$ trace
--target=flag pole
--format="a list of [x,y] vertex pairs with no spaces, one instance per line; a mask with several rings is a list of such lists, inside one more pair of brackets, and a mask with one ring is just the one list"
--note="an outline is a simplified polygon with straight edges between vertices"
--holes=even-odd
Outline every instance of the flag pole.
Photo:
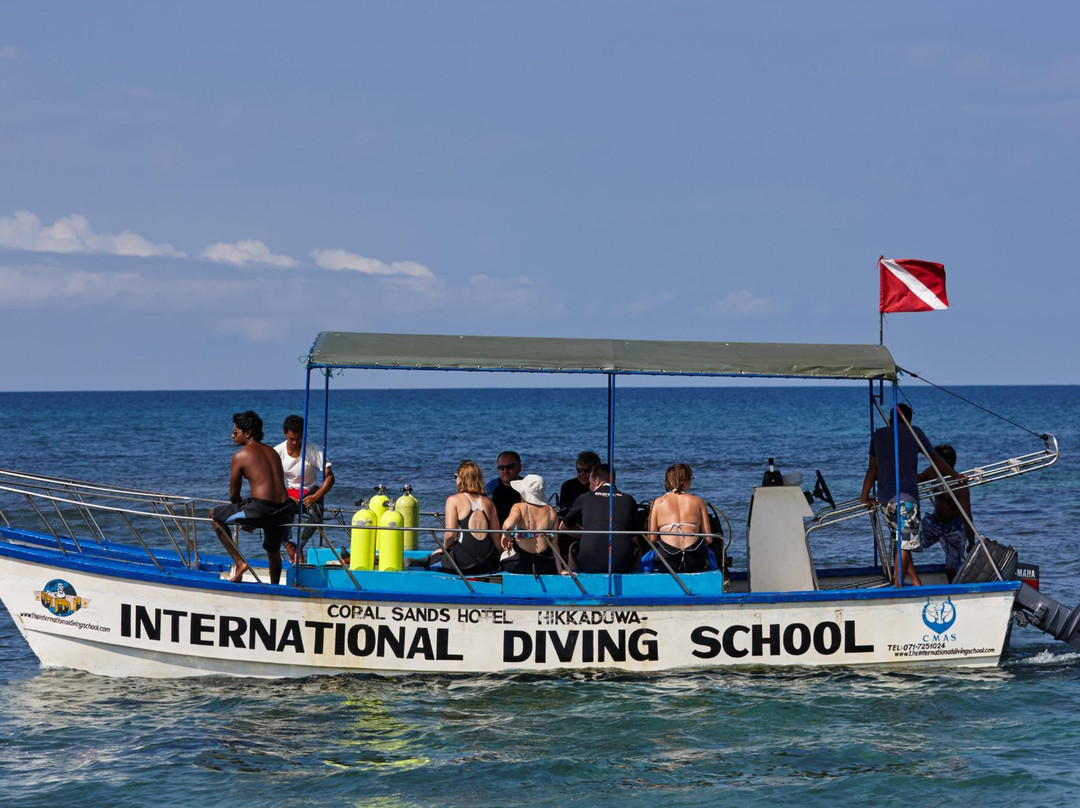
[[[881,309],[880,300],[879,303],[879,345],[883,345],[883,331],[884,313]],[[879,257],[878,269],[879,273],[879,294],[880,292],[880,283],[881,263],[884,257],[882,253]]]

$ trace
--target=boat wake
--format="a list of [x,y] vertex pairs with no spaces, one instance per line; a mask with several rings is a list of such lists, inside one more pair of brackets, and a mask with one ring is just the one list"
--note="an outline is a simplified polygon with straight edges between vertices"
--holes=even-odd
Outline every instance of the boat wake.
[[1014,665],[1037,666],[1052,666],[1059,667],[1073,665],[1080,661],[1080,653],[1073,651],[1069,651],[1061,653],[1057,653],[1049,649],[1045,649],[1029,657],[1011,660]]

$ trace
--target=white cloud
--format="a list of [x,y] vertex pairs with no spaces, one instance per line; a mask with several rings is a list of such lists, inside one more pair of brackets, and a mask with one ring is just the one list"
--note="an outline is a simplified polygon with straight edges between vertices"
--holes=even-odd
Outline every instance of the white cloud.
[[0,59],[14,60],[20,57],[20,51],[16,46],[8,45],[0,49]]
[[281,325],[279,321],[270,317],[234,317],[221,320],[216,323],[216,328],[223,333],[231,333],[239,335],[248,342],[259,343],[265,343],[273,341],[281,336]]
[[396,261],[390,264],[340,249],[330,249],[326,250],[314,250],[311,254],[320,268],[335,270],[353,270],[367,275],[386,276],[405,276],[424,279],[435,279],[435,274],[429,269],[421,264],[410,261]]
[[126,230],[119,234],[98,234],[94,232],[85,216],[77,215],[61,218],[49,226],[44,226],[37,216],[25,210],[18,210],[13,217],[0,217],[0,247],[39,252],[68,253],[102,253],[114,255],[147,257],[162,256],[182,257],[183,253],[176,250],[169,244],[155,244],[139,235]]
[[712,310],[719,313],[733,315],[751,316],[771,313],[777,309],[776,303],[772,299],[755,297],[749,290],[741,290],[735,292],[731,292],[722,299],[713,304]]
[[257,240],[242,240],[232,244],[220,242],[206,248],[201,257],[217,263],[224,263],[242,267],[250,263],[282,267],[292,267],[296,265],[297,261],[290,256],[273,254],[264,242]]
[[536,282],[528,276],[522,275],[512,278],[498,278],[482,273],[468,277],[469,283],[483,285],[493,283],[507,283],[522,287],[537,286]]
[[40,271],[32,271],[0,266],[0,301],[7,305],[72,302],[78,305],[92,305],[114,299],[137,290],[141,284],[140,276],[130,273],[102,273],[81,271],[65,272],[50,271],[46,276]]
[[936,71],[963,79],[985,82],[1001,88],[1026,93],[1071,92],[1080,87],[1080,54],[1072,53],[1053,61],[1040,55],[1022,59],[1008,50],[982,50],[965,47],[959,43],[946,41],[926,41],[909,45],[904,51],[904,58],[908,64],[919,70]]
[[[254,292],[248,283],[236,273],[216,273],[193,262],[177,262],[168,266],[155,266],[130,270],[77,268],[68,264],[96,259],[62,259],[53,261],[17,266],[0,266],[0,309],[52,308],[93,309],[99,307],[169,312],[194,311],[204,313],[213,308],[207,301],[217,301],[222,314],[232,317],[231,304],[223,305],[219,301],[232,301],[243,293],[254,309],[277,316],[289,310],[288,294],[283,301],[279,285],[259,285]],[[255,331],[245,325],[248,334]]]
[[149,101],[155,100],[155,95],[153,91],[145,87],[123,84],[118,86],[121,91],[131,97]]
[[540,289],[534,281],[527,276],[521,276],[509,278],[497,278],[484,274],[477,274],[469,277],[466,296],[470,300],[484,304],[497,306],[502,308],[519,309],[524,307],[535,298]]
[[656,310],[658,308],[672,301],[675,297],[673,293],[669,292],[663,292],[661,293],[652,295],[632,301],[628,304],[628,309],[631,314],[641,314]]
[[564,311],[563,306],[553,298],[547,287],[528,276],[522,275],[514,277],[493,277],[486,274],[477,274],[469,277],[463,292],[464,305],[474,310],[478,307],[490,313],[498,314],[512,311],[527,316],[543,317],[560,316]]

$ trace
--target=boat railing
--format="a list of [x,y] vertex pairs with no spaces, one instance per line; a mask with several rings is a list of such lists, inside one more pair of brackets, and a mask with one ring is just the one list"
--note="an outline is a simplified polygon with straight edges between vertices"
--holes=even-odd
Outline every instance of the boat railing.
[[[108,549],[117,530],[131,534],[150,560],[160,571],[171,550],[185,568],[200,569],[199,533],[201,524],[204,535],[211,521],[206,515],[210,507],[225,501],[206,498],[173,496],[159,492],[98,485],[72,480],[0,470],[0,494],[14,495],[0,501],[0,522],[11,527],[7,512],[20,499],[36,514],[62,554],[84,553],[87,536],[99,548]],[[349,542],[353,528],[346,509],[327,507],[332,522],[292,524],[290,528],[315,528],[321,542],[326,545],[358,591],[363,589],[335,540],[339,536]],[[445,534],[491,534],[497,542],[504,532],[500,529],[447,528],[439,512],[421,512],[421,526],[397,529],[417,535],[416,547],[431,541],[431,550],[443,548]],[[656,539],[666,534],[641,530],[609,531],[559,530],[551,528],[549,544],[561,570],[565,570],[583,595],[591,595],[558,549],[558,535],[640,536],[654,551]],[[459,568],[450,554],[443,554],[444,571],[455,574],[470,593],[475,593],[470,573]],[[692,595],[692,590],[663,554],[657,551],[658,565],[675,580],[685,594]],[[724,539],[703,533],[685,533],[682,537]],[[241,557],[238,528],[233,531],[234,545]],[[248,562],[257,581],[256,564]]]
[[[108,544],[107,530],[121,526],[133,535],[156,566],[162,567],[143,533],[147,531],[145,520],[153,522],[187,567],[198,565],[196,524],[201,521],[195,514],[200,502],[198,498],[175,496],[157,492],[98,485],[70,479],[45,477],[0,469],[0,492],[15,495],[13,502],[24,500],[54,538],[60,551],[66,555],[70,548],[83,553],[82,543],[88,538],[101,547]],[[0,506],[0,521],[11,527],[11,522],[4,508]],[[85,526],[85,531],[78,530],[79,523]]]
[[[948,481],[949,490],[957,491],[1014,477],[1046,468],[1054,464],[1059,456],[1058,443],[1054,435],[1041,436],[1044,443],[1042,450],[975,467],[959,473],[961,477]],[[867,515],[870,509],[857,498],[820,508],[807,524],[806,533],[853,518]],[[946,487],[941,480],[935,479],[919,484],[919,499],[924,501],[943,493]]]

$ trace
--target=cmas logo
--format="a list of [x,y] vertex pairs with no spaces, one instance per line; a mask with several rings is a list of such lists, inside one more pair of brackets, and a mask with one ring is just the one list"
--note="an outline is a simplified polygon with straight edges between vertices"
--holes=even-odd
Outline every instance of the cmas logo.
[[936,634],[941,634],[947,631],[954,623],[956,619],[956,610],[949,597],[946,601],[932,601],[928,599],[922,610],[922,620],[927,627]]
[[88,607],[90,600],[78,596],[73,586],[69,583],[61,579],[53,579],[46,584],[41,591],[36,591],[35,595],[43,606],[50,612],[57,616],[64,617],[72,615],[80,609]]

